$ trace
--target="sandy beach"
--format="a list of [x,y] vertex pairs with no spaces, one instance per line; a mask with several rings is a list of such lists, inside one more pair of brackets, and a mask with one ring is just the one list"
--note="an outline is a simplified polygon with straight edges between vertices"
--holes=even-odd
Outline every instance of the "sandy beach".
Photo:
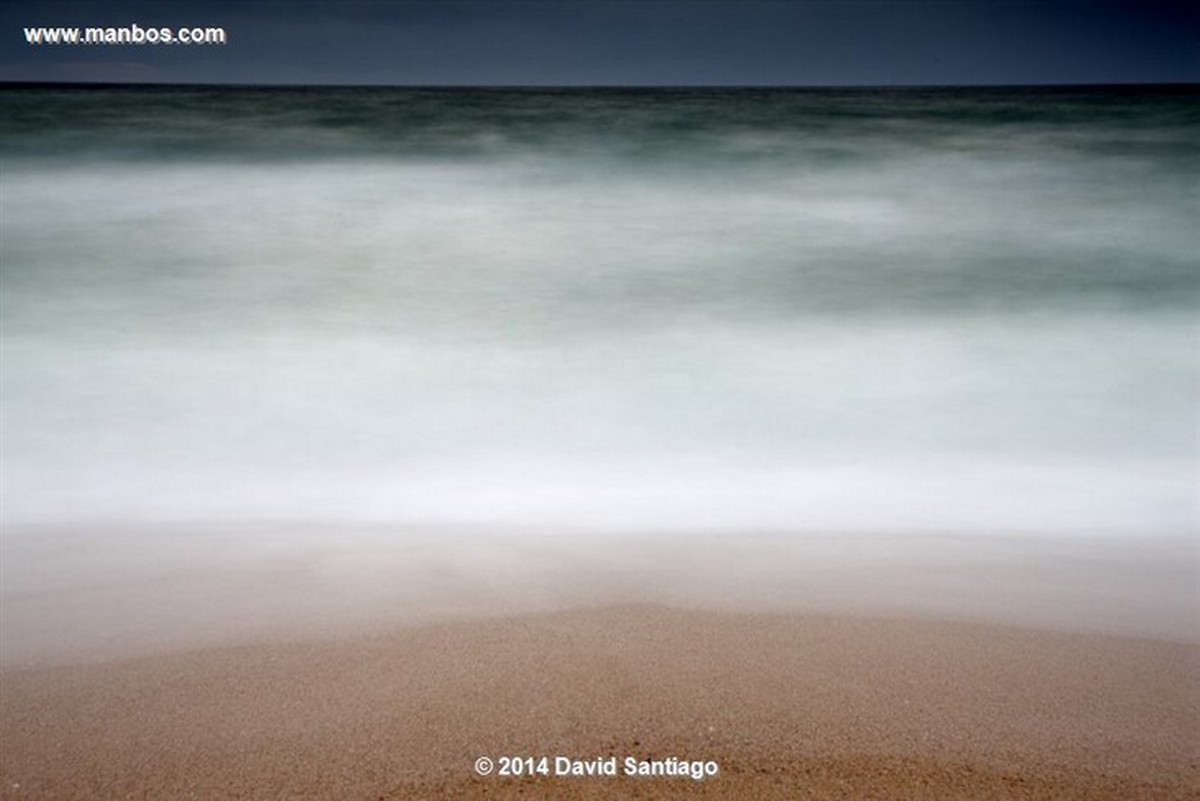
[[[994,625],[838,616],[688,611],[657,605],[631,605],[416,626],[338,641],[224,647],[73,665],[10,667],[0,674],[0,787],[5,798],[773,798],[1188,798],[1200,793],[1200,700],[1197,646],[1131,637],[1028,630]],[[627,761],[716,763],[718,771],[703,778],[624,775]],[[475,761],[485,755],[501,770],[509,757],[548,758],[548,776],[476,776]],[[583,762],[615,758],[616,776],[558,777],[556,756]]]

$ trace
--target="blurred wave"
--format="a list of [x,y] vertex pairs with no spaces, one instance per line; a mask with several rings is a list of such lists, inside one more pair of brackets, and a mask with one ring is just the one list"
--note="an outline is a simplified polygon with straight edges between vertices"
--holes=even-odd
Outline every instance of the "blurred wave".
[[1197,302],[1198,112],[1190,89],[784,91],[780,90],[572,91],[143,88],[114,90],[7,90],[0,94],[0,448],[4,520],[18,522],[106,519],[372,519],[614,527],[767,526],[777,528],[1190,531],[1196,521]]

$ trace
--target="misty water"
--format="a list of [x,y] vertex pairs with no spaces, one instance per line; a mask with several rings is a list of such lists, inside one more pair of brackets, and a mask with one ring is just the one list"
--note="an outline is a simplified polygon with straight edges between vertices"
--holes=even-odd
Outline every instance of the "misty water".
[[[561,577],[585,564],[596,595],[646,596],[643,568],[688,552],[678,585],[737,587],[812,585],[814,565],[896,560],[929,567],[950,552],[983,568],[1018,554],[1022,587],[1049,587],[1089,557],[1105,565],[1067,605],[1104,594],[1114,608],[1147,607],[1134,629],[1195,635],[1199,351],[1197,229],[1200,114],[1192,92],[1178,90],[570,91],[163,89],[9,90],[0,95],[0,441],[6,630],[32,630],[37,593],[167,575],[194,564],[285,563],[303,553],[321,553],[322,592],[356,583],[378,598],[441,573],[447,598],[480,586],[506,587],[546,567],[538,601],[550,605],[573,585]],[[979,612],[943,585],[939,610]],[[617,542],[639,570],[609,556]]]

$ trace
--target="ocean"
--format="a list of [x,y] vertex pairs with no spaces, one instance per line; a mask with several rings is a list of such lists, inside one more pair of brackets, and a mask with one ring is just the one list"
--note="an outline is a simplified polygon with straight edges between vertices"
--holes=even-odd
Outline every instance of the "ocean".
[[216,531],[240,543],[270,529],[274,549],[294,530],[370,530],[369,543],[393,541],[402,531],[531,532],[562,549],[570,539],[733,543],[749,533],[812,543],[865,534],[874,542],[985,541],[1177,542],[1170,606],[1196,577],[1200,375],[1200,108],[1195,87],[860,89],[466,89],[141,87],[9,87],[0,91],[0,475],[9,595],[33,591],[16,543],[85,533],[99,553],[116,531]]

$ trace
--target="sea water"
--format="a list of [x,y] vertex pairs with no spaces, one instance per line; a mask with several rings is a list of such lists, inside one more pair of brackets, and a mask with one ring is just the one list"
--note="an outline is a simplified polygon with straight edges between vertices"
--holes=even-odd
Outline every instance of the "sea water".
[[[885,543],[945,534],[967,542],[1012,536],[1134,543],[1169,538],[1185,543],[1178,587],[1195,580],[1198,495],[1200,108],[1190,87],[825,90],[572,90],[138,87],[9,88],[0,93],[0,504],[6,544],[79,532],[202,530],[371,530],[372,547],[412,531],[535,531],[560,548],[571,538],[705,537],[726,542],[768,531],[795,542],[866,533]],[[8,559],[5,588],[27,590],[27,565]]]

